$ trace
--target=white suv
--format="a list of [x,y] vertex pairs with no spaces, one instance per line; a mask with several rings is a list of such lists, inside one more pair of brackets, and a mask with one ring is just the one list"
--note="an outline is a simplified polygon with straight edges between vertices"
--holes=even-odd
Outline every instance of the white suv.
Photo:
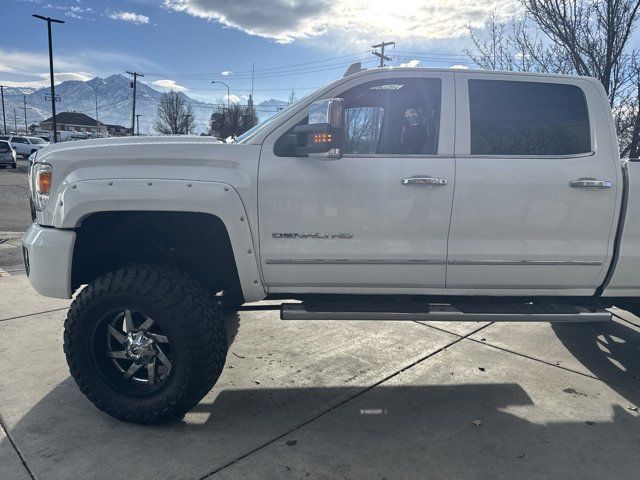
[[33,153],[49,145],[49,142],[37,137],[27,136],[10,136],[8,140],[11,144],[17,155],[21,155],[25,158],[27,158]]

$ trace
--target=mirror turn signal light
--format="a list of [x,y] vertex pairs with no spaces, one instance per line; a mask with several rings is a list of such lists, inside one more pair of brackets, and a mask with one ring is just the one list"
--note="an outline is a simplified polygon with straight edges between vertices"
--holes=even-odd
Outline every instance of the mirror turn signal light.
[[313,143],[331,143],[332,141],[332,134],[328,133],[324,133],[322,134],[313,134]]

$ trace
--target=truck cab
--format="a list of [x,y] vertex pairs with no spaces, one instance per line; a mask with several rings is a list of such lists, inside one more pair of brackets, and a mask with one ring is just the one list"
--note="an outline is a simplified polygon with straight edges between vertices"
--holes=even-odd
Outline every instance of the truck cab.
[[[620,161],[613,119],[603,87],[593,78],[539,74],[408,68],[384,68],[347,75],[294,104],[227,145],[205,137],[161,137],[90,140],[40,150],[30,174],[34,222],[23,238],[25,263],[32,286],[43,295],[68,298],[77,293],[65,327],[65,350],[72,374],[87,396],[108,413],[131,422],[156,423],[180,416],[198,402],[219,376],[227,349],[218,310],[264,299],[293,299],[303,302],[281,305],[282,319],[367,319],[596,321],[610,319],[607,306],[635,306],[640,295],[638,248],[640,217],[632,192],[640,180],[636,162]],[[202,370],[202,378],[194,379],[174,364]],[[180,387],[189,392],[176,401]],[[192,331],[189,341],[181,332]]]

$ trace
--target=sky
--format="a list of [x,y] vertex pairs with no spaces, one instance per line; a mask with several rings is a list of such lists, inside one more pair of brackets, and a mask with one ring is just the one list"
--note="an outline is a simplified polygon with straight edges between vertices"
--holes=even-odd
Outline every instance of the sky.
[[70,79],[87,80],[93,77],[135,71],[145,74],[140,80],[160,90],[177,90],[199,100],[215,103],[226,98],[226,86],[211,81],[222,81],[229,85],[232,101],[245,100],[251,89],[251,71],[254,64],[254,97],[257,102],[271,98],[287,100],[293,89],[297,99],[341,76],[351,62],[360,61],[367,67],[376,66],[378,61],[371,53],[371,44],[393,41],[397,44],[386,51],[393,59],[388,65],[413,64],[442,67],[474,66],[463,52],[469,46],[467,25],[481,29],[492,10],[504,21],[520,13],[517,0],[390,0],[384,1],[340,0],[0,0],[0,85],[44,87],[49,82],[46,23],[31,17],[33,13],[65,20],[65,25],[53,24],[55,74],[57,82]]

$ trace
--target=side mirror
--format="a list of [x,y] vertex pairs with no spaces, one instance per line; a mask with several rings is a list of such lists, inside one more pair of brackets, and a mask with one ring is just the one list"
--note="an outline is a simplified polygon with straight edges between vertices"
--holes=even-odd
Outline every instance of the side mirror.
[[344,142],[344,107],[343,100],[339,98],[334,98],[315,102],[309,106],[309,121],[307,125],[300,125],[294,128],[294,134],[299,135],[306,135],[306,146],[302,147],[295,147],[294,152],[298,155],[323,154],[322,157],[329,158],[340,158],[342,155],[342,149]]

